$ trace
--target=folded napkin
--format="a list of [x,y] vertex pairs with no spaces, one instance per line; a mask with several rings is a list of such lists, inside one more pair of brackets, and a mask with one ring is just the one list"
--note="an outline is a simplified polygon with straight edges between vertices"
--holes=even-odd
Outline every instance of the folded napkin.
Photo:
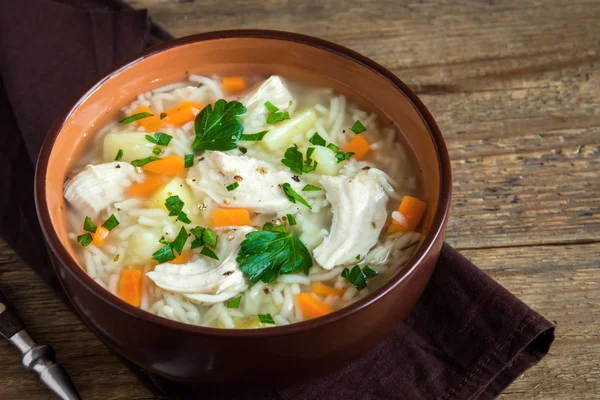
[[[313,382],[254,396],[265,399],[428,399],[489,399],[495,397],[525,370],[538,362],[548,351],[554,337],[554,327],[445,243],[435,272],[423,295],[412,312],[382,344],[346,368]],[[0,3],[0,159],[0,181],[3,189],[0,201],[0,234],[16,251],[61,297],[65,298],[50,265],[35,212],[33,192],[34,165],[42,142],[54,119],[90,84],[99,78],[115,64],[123,61],[147,47],[170,38],[168,34],[151,23],[145,10],[135,10],[115,0],[21,0]],[[203,388],[182,385],[148,373],[123,360],[157,398],[198,398]]]

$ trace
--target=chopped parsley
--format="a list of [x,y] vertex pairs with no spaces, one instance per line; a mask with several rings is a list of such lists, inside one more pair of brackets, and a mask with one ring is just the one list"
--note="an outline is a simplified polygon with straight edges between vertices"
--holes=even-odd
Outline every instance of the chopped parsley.
[[170,243],[162,241],[161,243],[166,243],[166,245],[152,254],[152,258],[158,262],[163,263],[171,261],[176,258],[175,252],[180,255],[182,252],[188,237],[188,234],[183,226],[179,232],[174,241]]
[[309,140],[310,143],[316,146],[326,146],[326,142],[316,131],[311,138]]
[[193,234],[195,238],[193,242],[191,243],[191,247],[192,249],[200,247],[204,245],[203,234],[206,228],[205,228],[201,226],[195,226],[197,227],[191,229],[189,232]]
[[[309,138],[310,143],[316,146],[321,146],[326,147],[336,153],[336,157],[337,163],[348,160],[355,153],[351,152],[345,153],[338,148],[340,147],[332,143],[327,144],[325,140],[324,140],[316,131],[310,139]],[[307,158],[311,158],[310,157],[307,150]],[[312,156],[312,151],[311,154]]]
[[356,260],[360,260],[361,256],[360,258],[360,254],[358,254],[355,258]]
[[272,230],[253,231],[247,234],[245,239],[241,244],[236,260],[244,274],[253,282],[261,280],[266,283],[272,282],[279,274],[287,274],[296,273],[302,271],[307,275],[312,264],[312,259],[310,253],[295,232],[286,232],[283,225],[283,232],[278,228],[282,227],[271,224]]
[[165,206],[169,212],[169,216],[176,216],[178,220],[184,223],[191,223],[191,221],[185,212],[183,212],[183,208],[185,204],[179,197],[178,195],[168,197],[165,201]]
[[299,202],[299,203],[304,205],[310,209],[312,209],[311,205],[301,196],[293,189],[289,183],[285,183],[282,185],[282,189],[289,200],[293,203]]
[[275,224],[271,222],[266,222],[268,223],[265,223],[262,229],[262,230],[267,231],[277,232],[284,233],[287,231],[285,224],[279,225],[275,225]]
[[95,233],[97,229],[97,226],[95,225],[90,217],[86,216],[84,222],[83,229],[86,231],[90,232]]
[[162,146],[168,146],[173,137],[172,136],[165,133],[160,132],[156,132],[153,137],[149,135],[145,135],[146,140],[157,145]]
[[227,302],[226,305],[227,308],[235,309],[239,307],[241,300],[242,296],[238,296],[238,297],[232,299]]
[[84,247],[88,246],[93,240],[92,236],[90,233],[87,233],[77,236],[77,241]]
[[119,123],[124,124],[128,124],[134,122],[143,118],[150,117],[154,116],[155,115],[147,112],[144,112],[140,113],[134,114],[119,121]]
[[177,217],[177,220],[182,222],[188,224],[192,222],[188,217],[186,213],[182,211]]
[[280,110],[279,109],[279,108],[274,105],[269,101],[268,101],[264,103],[264,105],[270,113],[274,113]]
[[200,253],[211,258],[216,259],[214,260],[219,260],[219,259],[215,252],[208,247],[204,246],[200,252]]
[[160,155],[162,151],[161,150],[161,149],[156,147],[152,149],[152,153],[156,155]]
[[306,165],[310,165],[312,162],[312,155],[315,149],[315,147],[308,147],[306,153],[306,159],[305,163]]
[[269,111],[269,115],[267,117],[267,123],[269,124],[273,124],[290,118],[288,112],[279,112],[279,108],[272,104],[272,103],[268,101],[264,104],[268,111]]
[[210,247],[212,248],[216,248],[218,239],[217,233],[208,228],[205,228],[203,232],[203,233],[202,237],[205,245]]
[[150,156],[142,159],[137,159],[131,162],[131,165],[135,167],[140,167],[153,161],[161,160],[159,159],[161,158],[154,156]]
[[240,138],[243,132],[242,120],[238,117],[246,112],[246,107],[237,101],[226,102],[223,98],[215,102],[214,107],[209,104],[196,116],[194,128],[196,136],[192,144],[193,150],[197,152],[208,150],[213,150],[222,151],[234,149],[237,147],[236,143]]
[[359,134],[366,131],[366,129],[362,123],[358,120],[357,119],[351,128],[351,129],[355,134]]
[[320,191],[323,190],[319,187],[310,184],[306,184],[302,190],[303,191]]
[[184,166],[185,168],[189,168],[193,166],[194,162],[194,154],[186,154],[184,158]]
[[378,273],[366,265],[361,271],[360,265],[356,265],[350,270],[346,267],[342,272],[341,276],[354,286],[358,290],[360,291],[367,287],[367,278],[375,277]]
[[235,182],[231,184],[226,186],[226,188],[228,191],[232,191],[239,187],[239,182]]
[[257,133],[251,134],[242,134],[239,140],[242,141],[259,141],[263,139],[264,137],[268,132],[269,131],[262,131]]
[[348,160],[351,156],[355,154],[354,152],[350,152],[346,153],[339,151],[336,154],[337,163]]
[[264,315],[262,314],[258,314],[258,317],[261,322],[267,324],[275,324],[273,318],[270,313],[268,313]]
[[121,160],[123,156],[123,150],[121,149],[119,149],[116,156],[114,160],[117,161],[121,161]]
[[290,226],[296,225],[297,222],[292,214],[286,214],[287,219]]
[[340,150],[338,146],[332,143],[329,143],[326,147],[333,151],[337,153]]
[[108,230],[110,231],[119,225],[119,221],[117,219],[114,215],[115,214],[111,214],[111,216],[106,220],[102,226]]
[[287,149],[284,154],[284,159],[281,160],[282,163],[287,166],[295,173],[302,176],[302,173],[307,173],[311,172],[315,170],[318,164],[317,160],[312,160],[308,154],[308,150],[312,149],[310,152],[310,156],[314,150],[314,148],[309,148],[307,151],[307,162],[303,162],[303,153],[298,150],[297,144],[294,144],[293,146]]

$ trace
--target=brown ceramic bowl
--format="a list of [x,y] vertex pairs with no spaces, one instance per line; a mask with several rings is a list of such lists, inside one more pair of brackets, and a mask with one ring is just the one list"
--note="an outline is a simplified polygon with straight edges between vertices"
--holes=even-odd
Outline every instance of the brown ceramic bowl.
[[[402,81],[377,63],[351,50],[319,39],[291,33],[255,30],[207,33],[181,38],[150,49],[134,60],[117,68],[94,85],[58,119],[46,137],[37,165],[35,188],[38,215],[54,262],[54,268],[71,302],[86,324],[113,350],[147,370],[175,380],[205,384],[234,383],[264,383],[267,376],[271,387],[305,380],[328,373],[348,363],[376,345],[411,311],[433,272],[441,247],[449,206],[451,190],[450,164],[443,137],[426,107]],[[117,115],[121,107],[131,102],[138,93],[184,79],[187,71],[205,75],[277,74],[313,85],[331,87],[395,125],[414,154],[422,175],[424,195],[429,205],[424,222],[422,242],[408,265],[391,280],[365,298],[341,310],[321,318],[288,326],[254,330],[228,330],[191,326],[165,319],[130,306],[96,284],[77,263],[72,245],[67,237],[63,184],[74,163],[99,128]]]

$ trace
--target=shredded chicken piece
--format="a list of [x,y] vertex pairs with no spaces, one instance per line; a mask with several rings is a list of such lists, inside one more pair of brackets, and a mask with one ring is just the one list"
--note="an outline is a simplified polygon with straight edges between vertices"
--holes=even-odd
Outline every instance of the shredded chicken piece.
[[135,167],[128,163],[122,162],[112,162],[96,165],[88,165],[82,170],[66,182],[64,186],[64,198],[77,210],[92,218],[96,218],[100,213],[111,205],[115,203],[126,199],[126,188],[141,178]]
[[253,121],[246,121],[252,124],[264,124],[270,111],[263,105],[268,101],[279,109],[283,111],[290,107],[293,103],[293,98],[287,86],[281,77],[277,76],[272,76],[263,82],[258,87],[247,94],[239,101],[246,106],[247,110],[242,119],[246,120],[250,119]]
[[[282,183],[290,183],[295,190],[300,190],[301,184],[293,179],[294,175],[287,171],[279,170],[266,162],[245,156],[235,156],[226,154],[222,152],[207,152],[202,161],[197,162],[195,166],[189,170],[186,181],[192,189],[198,199],[208,196],[222,207],[229,208],[244,208],[263,213],[274,213],[288,208],[291,204],[281,188]],[[228,192],[227,186],[234,182],[238,182],[240,186]]]
[[387,217],[386,206],[388,197],[378,179],[366,171],[362,171],[351,177],[343,175],[335,176],[323,176],[320,182],[332,207],[333,219],[329,234],[313,252],[314,259],[325,269],[330,270],[339,265],[348,265],[356,263],[356,256],[366,254],[377,242]]
[[[235,230],[219,235],[217,251],[220,260],[216,260],[203,256],[185,264],[176,264],[166,263],[157,265],[154,270],[145,274],[159,287],[165,290],[182,294],[191,301],[202,303],[214,303],[227,300],[248,288],[246,280],[236,261],[237,255],[241,244],[247,233],[256,230],[249,226],[242,226]],[[229,237],[233,237],[230,241]]]

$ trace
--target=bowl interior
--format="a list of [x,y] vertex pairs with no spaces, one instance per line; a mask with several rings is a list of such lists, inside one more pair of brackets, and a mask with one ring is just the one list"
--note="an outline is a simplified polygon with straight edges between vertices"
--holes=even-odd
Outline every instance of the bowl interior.
[[62,124],[53,144],[46,171],[41,171],[45,186],[42,193],[47,201],[40,206],[47,208],[52,227],[44,226],[49,236],[55,236],[67,250],[72,260],[65,260],[67,265],[76,265],[76,258],[73,245],[67,236],[66,207],[62,194],[65,178],[100,128],[117,116],[121,108],[131,102],[139,94],[164,85],[186,79],[187,72],[202,75],[233,75],[256,74],[265,76],[276,74],[313,86],[330,87],[359,104],[362,108],[378,113],[385,123],[394,124],[420,171],[423,195],[429,205],[424,220],[423,232],[429,232],[438,210],[442,184],[440,173],[442,167],[435,141],[419,112],[406,95],[387,78],[357,61],[318,44],[272,37],[226,37],[200,41],[184,41],[177,45],[150,54],[117,70],[91,89],[71,110]]

